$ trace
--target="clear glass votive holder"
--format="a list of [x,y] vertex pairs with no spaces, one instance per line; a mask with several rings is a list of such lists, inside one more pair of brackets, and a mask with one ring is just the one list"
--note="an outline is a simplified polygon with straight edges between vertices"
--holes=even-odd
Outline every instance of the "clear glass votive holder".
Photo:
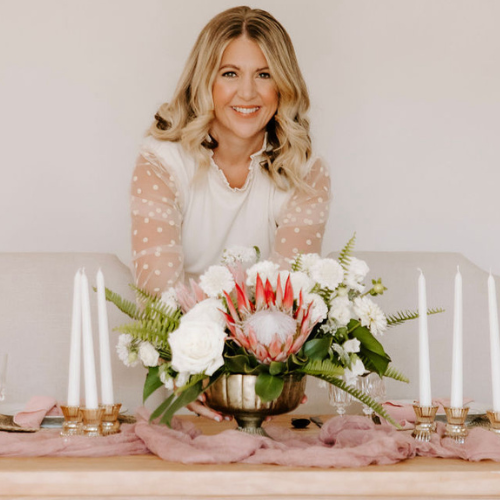
[[468,431],[465,422],[469,411],[468,407],[457,408],[445,407],[444,408],[447,418],[447,422],[444,436],[452,438],[455,441],[460,444],[464,444]]
[[102,421],[104,413],[104,408],[85,408],[85,407],[81,409],[83,421],[83,435],[89,437],[95,437],[102,436]]
[[83,435],[83,430],[82,415],[81,410],[79,406],[67,406],[61,405],[61,409],[63,413],[64,419],[60,435],[64,437],[79,435]]
[[499,435],[500,435],[500,411],[488,410],[486,413],[488,418],[490,422],[490,431],[491,431]]
[[434,419],[438,409],[438,405],[428,406],[421,406],[415,403],[413,406],[416,415],[416,419],[414,431],[412,432],[412,436],[418,441],[426,442],[430,441],[432,433],[435,432],[436,426]]
[[105,436],[121,432],[120,429],[120,424],[118,420],[118,416],[122,405],[121,403],[110,405],[100,405],[104,409],[104,413],[102,419],[102,435]]

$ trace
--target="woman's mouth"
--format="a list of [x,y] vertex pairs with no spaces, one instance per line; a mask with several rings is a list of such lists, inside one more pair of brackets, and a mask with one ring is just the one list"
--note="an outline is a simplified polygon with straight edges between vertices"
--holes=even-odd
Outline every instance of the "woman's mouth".
[[253,114],[251,113],[256,113],[260,108],[259,106],[253,107],[246,107],[232,106],[232,109],[239,113],[246,115]]

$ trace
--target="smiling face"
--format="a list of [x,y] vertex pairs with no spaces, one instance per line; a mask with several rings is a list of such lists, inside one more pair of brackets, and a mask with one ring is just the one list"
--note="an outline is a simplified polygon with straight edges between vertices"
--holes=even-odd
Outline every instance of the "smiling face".
[[269,69],[267,60],[256,42],[243,36],[231,41],[225,49],[212,89],[215,117],[211,127],[211,134],[219,142],[223,139],[253,142],[259,140],[263,140],[266,126],[276,112],[278,105],[278,91]]

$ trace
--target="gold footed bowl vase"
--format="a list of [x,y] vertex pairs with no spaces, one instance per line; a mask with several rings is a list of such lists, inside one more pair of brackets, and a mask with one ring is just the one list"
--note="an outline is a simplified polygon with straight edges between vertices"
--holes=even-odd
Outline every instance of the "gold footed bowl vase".
[[284,378],[284,387],[282,393],[277,399],[264,403],[255,392],[256,375],[232,374],[222,376],[205,391],[206,405],[214,410],[234,417],[238,425],[238,430],[251,434],[269,437],[262,427],[263,422],[267,416],[283,414],[291,411],[298,407],[304,395],[306,382],[306,376],[289,375]]

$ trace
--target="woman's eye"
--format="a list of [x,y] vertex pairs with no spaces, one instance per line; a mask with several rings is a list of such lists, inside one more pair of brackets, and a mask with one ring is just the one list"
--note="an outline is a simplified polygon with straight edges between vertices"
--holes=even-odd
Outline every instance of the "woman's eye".
[[266,72],[261,72],[260,74],[259,72],[259,77],[262,78],[267,79],[271,78],[271,77],[270,73]]
[[236,77],[236,73],[233,71],[227,71],[222,74],[223,77],[227,77],[232,78]]

